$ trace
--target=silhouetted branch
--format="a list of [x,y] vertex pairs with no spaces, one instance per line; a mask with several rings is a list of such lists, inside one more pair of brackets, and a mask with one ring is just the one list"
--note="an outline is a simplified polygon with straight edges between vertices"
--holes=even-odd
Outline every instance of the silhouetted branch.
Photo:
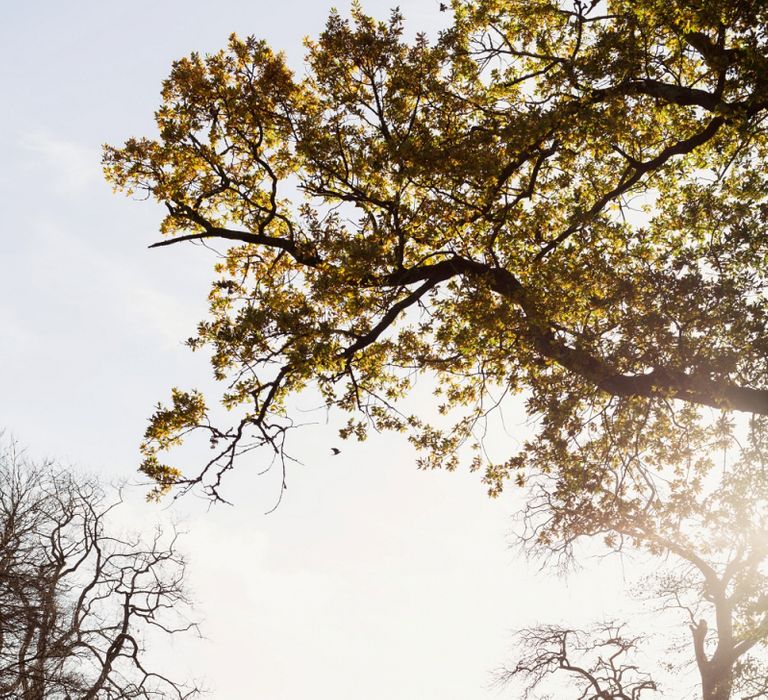
[[79,478],[51,464],[32,465],[12,447],[0,455],[0,697],[27,700],[85,700],[129,698],[192,698],[199,690],[177,683],[146,665],[145,640],[156,633],[171,634],[196,629],[196,624],[187,617],[191,605],[184,591],[185,561],[177,549],[177,533],[166,536],[158,529],[150,540],[110,534],[105,518],[121,500],[119,495],[112,501],[94,478]]

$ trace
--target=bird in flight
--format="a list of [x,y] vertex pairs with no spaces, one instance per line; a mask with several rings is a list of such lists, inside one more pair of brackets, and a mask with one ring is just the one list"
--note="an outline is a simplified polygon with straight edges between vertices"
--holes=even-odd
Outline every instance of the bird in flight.
[[339,454],[340,454],[341,450],[339,448],[333,447],[331,449],[332,454],[335,456]]

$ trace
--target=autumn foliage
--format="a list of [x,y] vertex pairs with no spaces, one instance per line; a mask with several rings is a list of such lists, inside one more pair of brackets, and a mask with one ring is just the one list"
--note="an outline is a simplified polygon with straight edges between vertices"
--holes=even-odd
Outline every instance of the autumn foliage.
[[[189,346],[208,349],[232,423],[219,426],[200,392],[173,389],[171,404],[157,406],[145,435],[143,471],[156,483],[155,495],[199,486],[217,500],[224,475],[245,451],[264,447],[285,468],[292,398],[309,389],[349,419],[341,436],[364,439],[369,429],[405,432],[418,450],[421,467],[479,468],[492,496],[510,479],[528,490],[526,544],[567,558],[576,539],[600,534],[611,549],[631,545],[679,559],[688,576],[669,595],[691,592],[694,608],[710,604],[718,629],[690,623],[706,698],[728,698],[738,673],[734,664],[765,638],[765,457],[768,432],[767,175],[768,5],[754,0],[611,0],[604,2],[453,0],[451,26],[435,39],[407,39],[399,12],[380,23],[355,6],[348,20],[333,12],[322,35],[308,43],[304,73],[297,77],[263,41],[233,37],[220,53],[178,60],[164,85],[155,138],[132,139],[104,153],[106,175],[116,188],[153,197],[167,209],[158,246],[204,241],[223,250],[210,296],[210,311]],[[481,449],[485,421],[509,396],[518,394],[524,402],[536,435],[501,461]],[[207,463],[183,469],[164,456],[192,432],[206,434],[214,451]],[[440,422],[410,413],[403,404],[422,374],[435,380]]]

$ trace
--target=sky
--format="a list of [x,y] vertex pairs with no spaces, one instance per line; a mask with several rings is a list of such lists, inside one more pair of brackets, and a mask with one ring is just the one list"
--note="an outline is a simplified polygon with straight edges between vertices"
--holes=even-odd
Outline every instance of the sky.
[[[100,149],[103,143],[120,144],[129,136],[151,134],[161,84],[173,60],[194,51],[210,53],[224,46],[230,33],[261,36],[286,53],[292,67],[301,68],[302,38],[319,32],[331,6],[322,0],[240,1],[167,0],[130,2],[32,0],[4,5],[0,27],[0,73],[4,96],[0,119],[2,246],[0,254],[0,388],[0,426],[40,457],[50,457],[111,480],[135,479],[140,439],[153,406],[174,386],[211,387],[206,359],[181,345],[204,315],[214,259],[204,248],[194,246],[147,250],[158,238],[159,206],[114,195],[100,174]],[[198,677],[215,698],[280,700],[333,699],[467,700],[505,696],[490,686],[493,670],[509,659],[511,630],[539,622],[580,624],[609,617],[623,602],[625,560],[600,561],[599,572],[565,578],[526,561],[510,545],[519,496],[512,491],[491,502],[476,474],[417,471],[414,453],[400,436],[377,436],[362,444],[345,444],[335,458],[329,449],[338,443],[333,422],[321,419],[301,436],[303,464],[289,472],[289,487],[278,510],[265,516],[276,496],[275,476],[257,477],[257,458],[245,459],[227,486],[234,505],[211,508],[194,496],[163,506],[144,503],[141,488],[133,490],[122,515],[125,526],[147,528],[159,520],[180,521],[190,562],[190,584],[206,639],[177,640],[149,651],[178,674]],[[436,32],[446,19],[434,0],[406,0],[400,4],[410,30]],[[525,436],[525,416],[513,408],[498,443]],[[388,1],[366,0],[364,9],[381,18],[388,14]]]

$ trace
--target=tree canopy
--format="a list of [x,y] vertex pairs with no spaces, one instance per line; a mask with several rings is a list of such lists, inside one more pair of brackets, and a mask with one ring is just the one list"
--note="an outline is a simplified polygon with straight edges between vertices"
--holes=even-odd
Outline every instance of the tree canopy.
[[[232,37],[226,49],[209,56],[192,55],[176,62],[163,88],[156,138],[137,138],[104,152],[106,176],[117,188],[153,197],[167,208],[159,247],[193,240],[227,244],[210,296],[210,312],[188,344],[211,349],[214,376],[226,386],[221,401],[236,417],[231,425],[214,424],[202,394],[175,389],[170,404],[157,407],[145,435],[143,471],[164,490],[201,485],[217,498],[222,476],[245,450],[265,445],[283,459],[291,396],[308,388],[319,391],[327,405],[350,415],[343,435],[364,437],[367,429],[405,431],[421,453],[420,465],[456,467],[465,453],[495,495],[510,476],[522,484],[533,473],[555,475],[562,499],[598,494],[616,469],[632,471],[637,463],[662,471],[686,461],[694,431],[727,430],[729,411],[768,415],[766,268],[766,115],[768,111],[768,5],[757,0],[611,0],[604,2],[453,0],[452,25],[433,42],[420,35],[408,41],[399,12],[381,23],[354,6],[350,20],[331,13],[325,31],[307,46],[305,73],[297,77],[263,41]],[[476,436],[479,425],[505,394],[522,393],[538,434],[506,459],[486,462]],[[435,425],[400,408],[417,377],[425,372],[437,377],[440,410],[452,423]],[[189,431],[204,431],[214,447],[210,461],[185,472],[159,453],[175,447]]]

